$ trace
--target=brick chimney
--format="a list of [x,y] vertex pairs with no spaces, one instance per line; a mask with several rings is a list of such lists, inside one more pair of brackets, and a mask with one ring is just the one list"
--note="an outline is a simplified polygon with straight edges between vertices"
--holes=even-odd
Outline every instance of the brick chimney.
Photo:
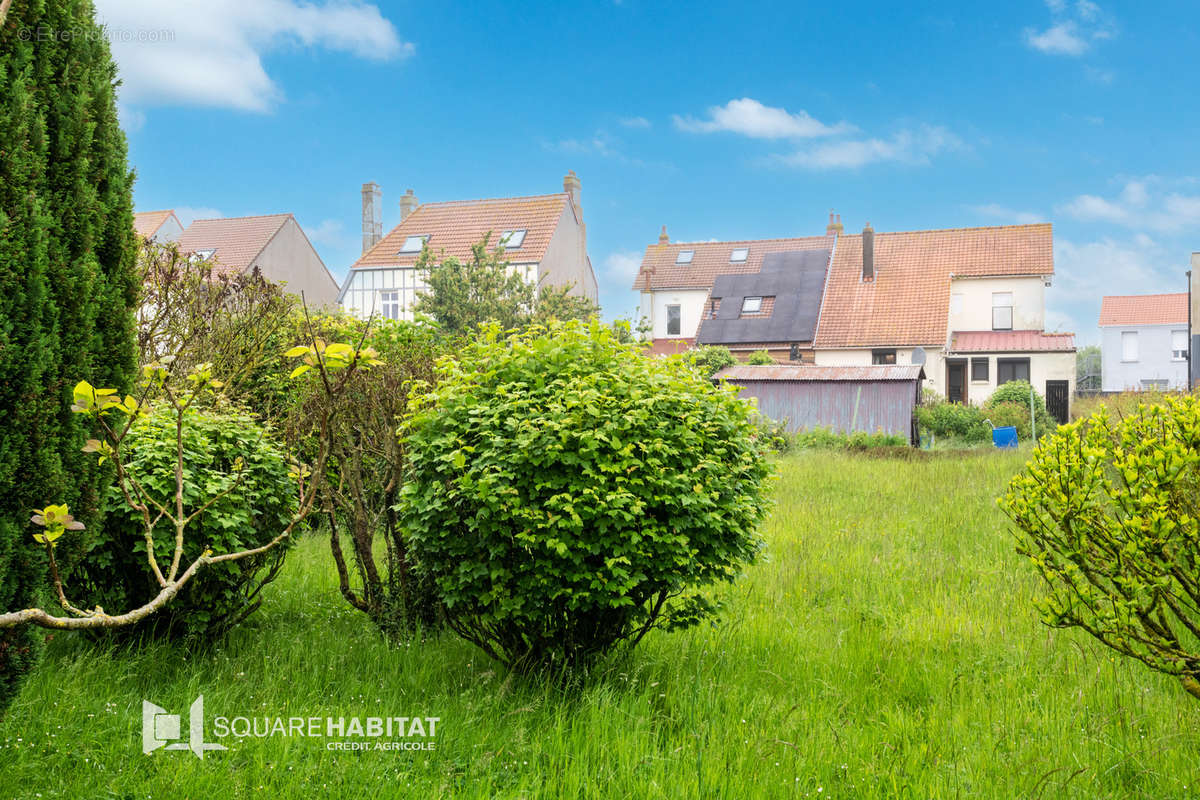
[[419,201],[415,195],[412,188],[406,190],[405,194],[401,198],[400,203],[401,223],[419,206]]
[[873,281],[875,273],[874,254],[874,237],[875,233],[869,222],[867,222],[862,233],[862,251],[863,255],[862,278],[863,282]]
[[382,237],[381,206],[381,189],[379,185],[373,182],[362,184],[362,252],[365,253],[378,243]]
[[843,232],[843,226],[839,214],[835,216],[832,209],[829,214],[829,220],[826,231],[826,236],[840,236]]
[[658,244],[663,245],[669,244],[669,237],[667,231],[667,226],[663,224],[660,234],[658,238]]
[[581,203],[581,181],[573,170],[569,170],[563,179],[563,191],[567,193],[580,227],[580,263],[584,265],[588,264],[587,247],[587,229],[583,214]]

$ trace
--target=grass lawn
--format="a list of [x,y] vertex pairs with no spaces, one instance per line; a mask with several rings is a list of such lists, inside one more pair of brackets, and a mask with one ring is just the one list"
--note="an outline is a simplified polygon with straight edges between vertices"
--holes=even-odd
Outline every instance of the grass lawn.
[[[1193,798],[1200,795],[1200,707],[1172,680],[1115,657],[1082,635],[1041,627],[1029,599],[1039,589],[992,500],[1022,463],[1020,454],[988,452],[902,461],[808,452],[781,460],[776,507],[765,529],[770,556],[729,594],[730,607],[719,624],[678,634],[650,636],[631,658],[574,695],[510,678],[472,648],[451,638],[391,648],[338,596],[324,540],[301,542],[260,613],[217,649],[188,656],[159,644],[132,653],[88,644],[83,638],[60,635],[0,726],[0,797],[138,798],[330,797],[823,798]],[[331,753],[320,738],[280,737],[221,741],[231,747],[200,760],[186,752],[141,753],[142,698],[181,715],[203,692],[211,742],[214,716],[440,716],[434,752]]]

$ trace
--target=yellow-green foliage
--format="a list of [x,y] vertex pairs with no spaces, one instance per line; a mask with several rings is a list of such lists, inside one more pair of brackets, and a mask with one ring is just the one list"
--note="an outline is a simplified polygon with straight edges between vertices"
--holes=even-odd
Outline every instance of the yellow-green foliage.
[[1186,397],[1164,399],[1162,406],[1142,405],[1119,421],[1103,409],[1089,418],[1066,425],[1037,449],[1025,470],[1014,479],[999,504],[1017,525],[1020,552],[1030,558],[1046,582],[1050,593],[1039,602],[1047,623],[1056,627],[1080,627],[1111,648],[1179,679],[1190,693],[1200,695],[1200,399]]

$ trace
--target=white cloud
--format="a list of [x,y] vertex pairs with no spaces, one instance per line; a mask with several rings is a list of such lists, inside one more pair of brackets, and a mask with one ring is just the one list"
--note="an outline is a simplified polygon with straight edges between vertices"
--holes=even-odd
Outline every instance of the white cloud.
[[[1082,56],[1097,42],[1113,38],[1116,31],[1113,21],[1096,3],[1089,0],[1078,0],[1073,4],[1064,0],[1047,0],[1046,4],[1051,14],[1051,24],[1044,29],[1028,27],[1022,32],[1026,45],[1045,54],[1072,56]],[[1097,70],[1097,76],[1108,75],[1107,81],[1111,81],[1111,73]]]
[[689,116],[673,115],[673,122],[679,130],[696,133],[731,132],[754,138],[768,139],[821,137],[851,132],[855,129],[846,123],[827,125],[815,119],[803,110],[793,113],[781,108],[767,106],[751,98],[732,99],[725,106],[713,106],[708,109],[709,119],[700,120]]
[[623,159],[624,157],[617,148],[617,143],[606,131],[598,130],[591,137],[583,138],[574,138],[561,140],[548,146],[549,148],[563,153],[583,155],[598,155],[603,157]]
[[993,203],[971,207],[976,213],[982,216],[1012,224],[1030,224],[1047,221],[1045,215],[1039,214],[1035,212],[1012,209],[998,204]]
[[602,270],[603,274],[610,282],[631,285],[640,268],[642,257],[641,253],[633,251],[618,251],[609,254],[604,260]]
[[304,229],[312,244],[323,244],[335,247],[347,245],[348,239],[347,233],[342,222],[336,219],[326,219],[314,227]]
[[262,62],[263,53],[288,47],[322,48],[380,61],[411,56],[415,46],[401,40],[391,22],[384,18],[377,7],[355,0],[335,0],[321,5],[295,0],[211,0],[201,3],[154,0],[97,0],[98,16],[107,27],[122,83],[121,102],[138,105],[168,104],[226,108],[263,113],[281,100],[284,92],[267,73]]
[[223,218],[227,215],[217,209],[209,207],[199,207],[181,206],[173,209],[182,226],[186,229],[194,221],[198,219],[214,219]]
[[889,139],[875,138],[834,142],[796,151],[790,154],[774,156],[772,160],[788,166],[813,169],[859,168],[873,163],[894,162],[915,165],[929,164],[932,157],[946,151],[964,148],[963,141],[944,127],[924,125],[915,130],[901,130]]
[[632,128],[648,128],[652,127],[652,123],[647,118],[639,116],[622,118],[619,122],[623,127]]
[[1128,239],[1103,237],[1094,241],[1077,242],[1059,237],[1054,242],[1056,274],[1052,288],[1047,293],[1047,329],[1057,328],[1077,332],[1077,345],[1097,342],[1098,338],[1097,326],[1101,297],[1107,294],[1177,292],[1186,290],[1183,274],[1187,264],[1180,263],[1175,248],[1165,248],[1143,233]]
[[1044,53],[1075,56],[1083,54],[1089,48],[1089,42],[1080,34],[1078,26],[1074,21],[1066,21],[1052,26],[1045,30],[1040,32],[1032,28],[1027,28],[1024,32],[1025,41],[1031,47]]
[[1084,222],[1106,223],[1144,231],[1172,233],[1200,225],[1200,196],[1183,194],[1168,187],[1173,185],[1155,176],[1126,180],[1118,196],[1107,198],[1092,194],[1080,194],[1058,207],[1058,212]]

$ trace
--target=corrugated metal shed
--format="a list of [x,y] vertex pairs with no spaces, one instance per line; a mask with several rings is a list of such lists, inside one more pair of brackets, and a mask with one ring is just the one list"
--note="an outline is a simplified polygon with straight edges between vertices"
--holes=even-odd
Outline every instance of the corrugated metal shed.
[[713,380],[723,380],[741,387],[740,395],[754,399],[760,411],[772,420],[785,421],[787,430],[793,432],[825,426],[841,433],[878,431],[906,436],[913,445],[917,443],[913,412],[919,400],[924,371],[920,365],[899,365],[846,367],[812,366],[759,366],[741,365],[725,369],[715,375]]

